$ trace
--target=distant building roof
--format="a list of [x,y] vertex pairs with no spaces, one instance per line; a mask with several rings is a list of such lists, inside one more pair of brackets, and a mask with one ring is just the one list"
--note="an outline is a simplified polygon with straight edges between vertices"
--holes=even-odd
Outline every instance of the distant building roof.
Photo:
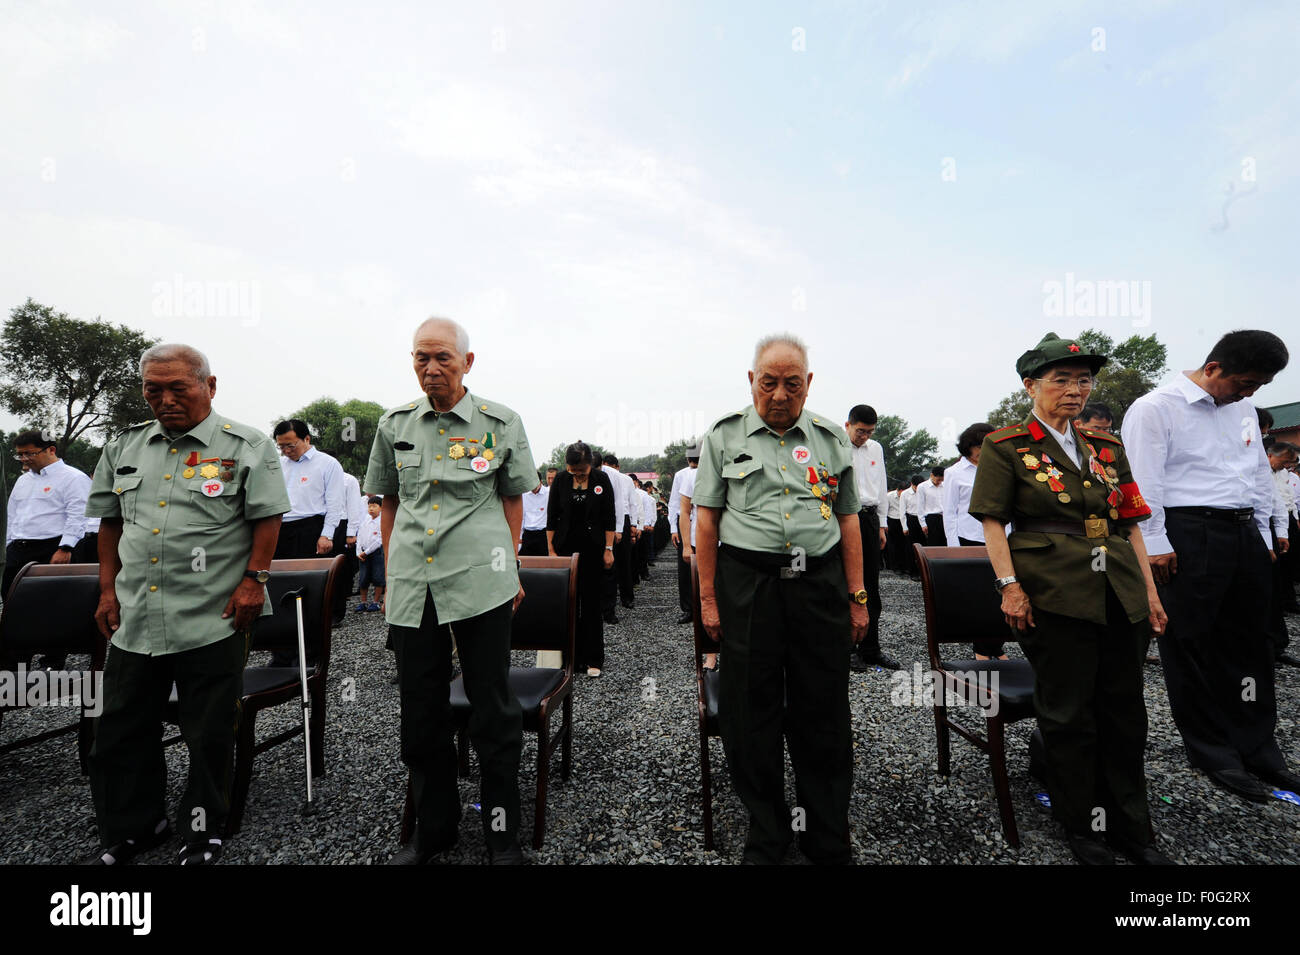
[[1273,417],[1274,421],[1273,426],[1270,430],[1274,432],[1300,427],[1300,402],[1289,403],[1265,408]]

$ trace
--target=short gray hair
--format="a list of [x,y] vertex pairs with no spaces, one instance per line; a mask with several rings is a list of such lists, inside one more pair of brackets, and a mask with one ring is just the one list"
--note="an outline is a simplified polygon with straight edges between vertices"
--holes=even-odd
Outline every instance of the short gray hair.
[[751,370],[757,372],[760,359],[765,351],[774,345],[785,345],[791,347],[799,353],[803,361],[806,371],[808,364],[808,353],[806,345],[798,338],[789,333],[783,333],[765,336],[758,341],[755,350]]
[[139,363],[141,377],[143,377],[145,366],[150,363],[180,360],[189,362],[197,380],[204,381],[211,376],[210,364],[204,354],[191,346],[177,343],[161,343],[148,348],[142,353]]
[[413,336],[413,340],[418,337],[420,333],[425,327],[435,323],[444,324],[450,326],[454,332],[457,350],[463,355],[469,352],[469,337],[467,331],[458,323],[448,318],[437,316],[430,316],[417,327]]

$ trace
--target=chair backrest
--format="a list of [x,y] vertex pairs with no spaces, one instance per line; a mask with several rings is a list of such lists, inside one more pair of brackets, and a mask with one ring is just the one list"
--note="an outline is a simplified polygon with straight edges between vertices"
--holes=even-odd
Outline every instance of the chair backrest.
[[284,600],[285,594],[304,587],[303,601],[304,640],[309,653],[318,659],[318,669],[323,673],[328,664],[333,612],[332,608],[333,594],[344,563],[342,554],[329,559],[319,558],[273,560],[270,566],[271,577],[267,584],[273,615],[259,618],[253,626],[252,650],[297,650],[297,630],[296,599]]
[[28,563],[16,576],[0,617],[0,662],[9,665],[38,653],[90,653],[95,669],[102,665],[107,641],[99,632],[94,620],[100,594],[98,564],[73,564],[47,565]]
[[922,581],[928,640],[932,665],[939,667],[938,645],[944,643],[968,643],[980,640],[1016,641],[1001,611],[1001,598],[994,587],[995,575],[985,547],[927,547],[915,545]]
[[561,557],[524,556],[518,573],[526,596],[513,616],[511,644],[513,650],[557,650],[562,653],[565,669],[572,665],[576,627],[576,591],[579,554]]

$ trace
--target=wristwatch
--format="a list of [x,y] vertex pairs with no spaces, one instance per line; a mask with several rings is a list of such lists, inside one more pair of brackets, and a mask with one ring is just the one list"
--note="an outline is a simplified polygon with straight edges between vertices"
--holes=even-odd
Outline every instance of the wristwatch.
[[869,600],[869,593],[864,589],[860,589],[849,593],[850,599],[859,605],[866,605]]
[[1004,577],[996,578],[994,583],[996,591],[1000,593],[1005,587],[1018,582],[1015,576]]
[[614,547],[611,545],[605,545],[605,550],[609,551],[613,551]]
[[244,577],[255,580],[260,584],[264,584],[268,582],[271,575],[269,570],[246,570],[243,575]]

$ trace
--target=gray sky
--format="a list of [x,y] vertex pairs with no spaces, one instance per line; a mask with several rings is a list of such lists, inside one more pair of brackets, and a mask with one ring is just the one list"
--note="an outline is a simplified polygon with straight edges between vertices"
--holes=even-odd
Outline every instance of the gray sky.
[[[258,426],[324,395],[398,405],[419,394],[408,360],[410,331],[428,314],[450,315],[468,328],[477,360],[468,387],[520,411],[538,456],[578,436],[632,455],[657,450],[748,401],[745,373],[758,336],[788,329],[809,342],[814,379],[808,407],[839,421],[860,401],[950,440],[1017,385],[1013,362],[1046,331],[1158,334],[1177,369],[1195,366],[1223,330],[1261,326],[1295,340],[1297,187],[1300,22],[1289,4],[1203,3],[544,4],[250,3],[8,3],[0,14],[0,256],[0,301],[8,310],[30,297],[73,315],[119,322],[203,349],[212,359],[222,413]],[[1300,398],[1300,358],[1257,398],[1266,406]]]

